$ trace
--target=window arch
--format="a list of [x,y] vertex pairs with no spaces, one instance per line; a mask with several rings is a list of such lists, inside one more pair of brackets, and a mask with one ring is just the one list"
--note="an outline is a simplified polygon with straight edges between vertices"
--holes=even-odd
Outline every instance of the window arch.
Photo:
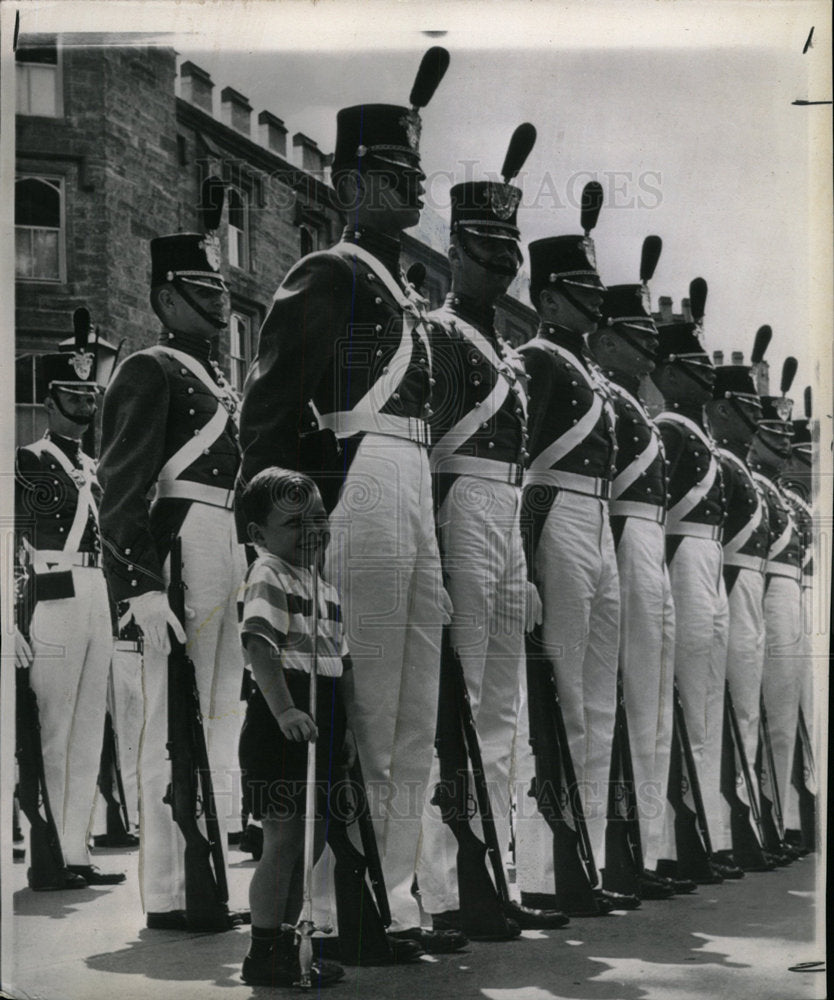
[[24,176],[16,179],[15,192],[16,278],[23,280],[37,280],[64,281],[64,224],[63,183],[61,179],[35,176]]

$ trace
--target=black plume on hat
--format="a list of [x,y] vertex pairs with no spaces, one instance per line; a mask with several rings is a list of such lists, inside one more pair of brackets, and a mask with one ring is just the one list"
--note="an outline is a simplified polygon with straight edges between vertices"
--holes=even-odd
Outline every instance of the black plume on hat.
[[203,181],[201,189],[201,214],[202,228],[207,232],[213,232],[219,227],[225,198],[225,185],[221,179],[215,176],[209,176]]
[[708,290],[707,282],[701,277],[697,277],[690,282],[689,290],[690,308],[693,320],[696,325],[700,325],[703,319],[705,312],[705,307]]
[[581,226],[586,236],[595,228],[603,202],[604,195],[602,185],[596,181],[590,181],[583,189],[581,200],[581,209],[580,220]]
[[641,253],[640,274],[640,280],[644,285],[652,278],[656,269],[662,250],[662,240],[659,236],[651,235],[645,238],[643,244]]
[[501,171],[501,175],[507,185],[515,177],[516,177],[526,161],[536,142],[537,134],[535,127],[530,123],[524,122],[516,128],[511,138]]
[[751,355],[751,364],[755,365],[762,361],[772,338],[772,328],[768,325],[762,325],[756,332],[753,349]]
[[812,413],[812,391],[811,386],[806,386],[803,396],[804,407],[804,411],[806,419],[810,420]]
[[82,351],[86,349],[89,339],[89,335],[91,327],[91,320],[89,310],[85,307],[78,307],[73,314],[73,322],[75,345],[75,351]]
[[409,98],[411,106],[415,109],[422,108],[428,105],[447,70],[450,62],[450,54],[444,47],[434,46],[425,53],[421,61]]
[[780,391],[783,396],[790,390],[797,371],[798,365],[797,358],[790,356],[785,359],[783,366],[780,384]]

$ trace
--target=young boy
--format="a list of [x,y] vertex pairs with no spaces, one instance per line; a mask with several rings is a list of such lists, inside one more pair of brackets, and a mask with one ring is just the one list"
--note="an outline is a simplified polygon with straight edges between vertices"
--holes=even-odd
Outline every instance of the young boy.
[[[314,563],[321,565],[329,538],[327,517],[316,485],[305,475],[270,466],[255,476],[241,493],[239,502],[248,537],[259,553],[247,574],[243,596],[242,639],[254,681],[241,734],[239,752],[245,809],[263,824],[263,852],[250,884],[252,942],[242,968],[242,979],[250,985],[291,986],[300,976],[293,929],[300,913],[303,879],[307,743],[316,740],[317,805],[315,831],[315,858],[323,851],[328,784],[333,755],[341,756],[346,729],[340,678],[346,653],[336,590],[319,577],[318,594],[314,595]],[[308,714],[315,596],[318,602],[317,711],[315,720]],[[314,959],[313,982],[320,987],[342,979],[343,969],[336,963]]]

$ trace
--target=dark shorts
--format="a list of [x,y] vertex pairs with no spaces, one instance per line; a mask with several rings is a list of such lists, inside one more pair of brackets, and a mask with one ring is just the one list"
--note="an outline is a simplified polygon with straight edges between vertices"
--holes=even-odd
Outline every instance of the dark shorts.
[[[255,819],[272,818],[288,818],[294,814],[303,816],[305,808],[308,743],[286,740],[257,684],[253,682],[239,743],[239,757],[242,781],[243,809]],[[337,780],[345,734],[345,715],[339,678],[319,677],[317,681],[317,725],[319,733],[316,743],[316,773],[318,792],[317,811],[324,816],[330,782]],[[294,705],[305,712],[309,707],[309,676],[299,671],[285,671],[284,675]]]

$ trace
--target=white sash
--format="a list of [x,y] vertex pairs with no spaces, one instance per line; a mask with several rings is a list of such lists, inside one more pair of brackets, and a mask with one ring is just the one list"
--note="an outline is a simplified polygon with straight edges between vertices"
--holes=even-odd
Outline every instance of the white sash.
[[82,457],[83,470],[77,469],[61,449],[48,439],[44,438],[39,442],[40,450],[48,452],[61,466],[68,476],[75,482],[79,472],[84,472],[84,486],[78,486],[78,498],[73,522],[64,544],[63,550],[69,552],[77,552],[83,536],[90,513],[98,526],[98,514],[91,488],[95,475],[93,466]]
[[[757,489],[753,486],[757,502],[757,507],[753,516],[732,539],[725,543],[724,548],[725,557],[738,554],[754,533],[761,522],[763,515],[762,505]],[[749,477],[750,474],[742,462],[731,452],[721,448],[721,453],[724,457],[732,462],[741,470],[743,474]]]
[[708,494],[714,483],[718,473],[718,463],[713,451],[713,446],[701,428],[687,417],[674,412],[664,412],[658,417],[658,421],[665,420],[678,423],[697,436],[710,454],[710,463],[705,476],[688,491],[673,507],[668,510],[668,522],[671,526],[683,520]]

